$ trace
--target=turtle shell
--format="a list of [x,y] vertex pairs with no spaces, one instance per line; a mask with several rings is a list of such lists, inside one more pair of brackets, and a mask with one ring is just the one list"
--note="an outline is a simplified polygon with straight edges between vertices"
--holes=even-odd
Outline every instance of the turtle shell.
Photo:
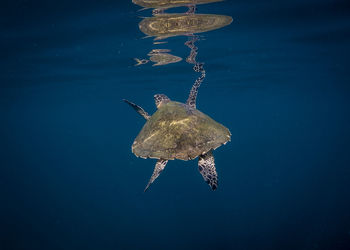
[[230,140],[230,131],[225,127],[198,110],[179,102],[171,101],[160,106],[158,110],[154,113],[146,123],[132,145],[132,151],[136,156],[144,158],[152,158],[170,160],[174,159],[187,160],[193,159],[213,149],[215,149]]

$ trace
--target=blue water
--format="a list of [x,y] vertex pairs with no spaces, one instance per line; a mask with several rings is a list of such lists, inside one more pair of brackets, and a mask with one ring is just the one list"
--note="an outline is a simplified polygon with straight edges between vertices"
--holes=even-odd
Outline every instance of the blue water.
[[214,152],[219,180],[218,190],[212,192],[199,173],[196,161],[170,161],[165,170],[145,194],[143,190],[153,170],[155,161],[136,158],[131,152],[131,144],[145,121],[121,100],[126,98],[140,105],[151,114],[156,110],[153,99],[153,94],[162,93],[177,101],[185,101],[197,75],[185,61],[156,68],[148,64],[135,67],[133,57],[143,58],[153,48],[170,48],[175,55],[185,58],[190,51],[184,44],[186,37],[169,38],[167,44],[154,46],[151,39],[141,39],[144,35],[138,29],[139,16],[150,16],[151,11],[136,12],[140,8],[128,1],[3,1],[0,12],[0,69],[0,246],[0,250],[39,249],[237,249],[350,249],[350,108],[349,46],[350,42],[350,3],[342,0],[230,1],[198,6],[198,12],[229,15],[235,19],[230,26],[203,34],[202,40],[196,43],[199,49],[198,61],[205,62],[207,76],[199,91],[196,107],[229,128],[232,134],[232,141]]

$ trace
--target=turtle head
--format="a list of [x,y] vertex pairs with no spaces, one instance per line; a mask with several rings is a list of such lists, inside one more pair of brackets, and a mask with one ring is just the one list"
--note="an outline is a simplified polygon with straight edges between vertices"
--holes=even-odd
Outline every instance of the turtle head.
[[165,104],[169,102],[170,100],[166,95],[162,94],[158,94],[154,95],[154,97],[155,103],[158,109],[162,104]]

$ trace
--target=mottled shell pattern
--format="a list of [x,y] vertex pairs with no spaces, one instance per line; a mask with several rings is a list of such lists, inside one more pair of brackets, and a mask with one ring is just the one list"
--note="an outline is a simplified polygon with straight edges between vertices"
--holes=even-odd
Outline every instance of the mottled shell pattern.
[[132,151],[136,156],[144,158],[152,158],[170,160],[176,159],[185,160],[191,160],[224,144],[230,140],[230,131],[225,127],[198,110],[180,102],[171,101],[159,107],[157,111],[149,118],[139,134],[136,138],[132,146]]

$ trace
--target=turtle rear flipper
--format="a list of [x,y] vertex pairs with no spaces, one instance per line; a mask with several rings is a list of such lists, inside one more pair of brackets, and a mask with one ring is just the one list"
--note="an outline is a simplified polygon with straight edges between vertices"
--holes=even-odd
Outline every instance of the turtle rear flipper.
[[130,105],[133,109],[147,120],[150,118],[149,114],[142,108],[139,106],[125,99],[123,99],[123,101]]
[[198,167],[200,172],[204,179],[209,185],[212,189],[212,190],[216,190],[218,185],[218,181],[217,174],[215,166],[214,158],[212,154],[212,150],[207,153],[199,156]]
[[159,159],[156,164],[152,175],[145,189],[144,190],[145,193],[149,187],[155,180],[160,174],[164,169],[168,161],[169,160],[165,160]]

